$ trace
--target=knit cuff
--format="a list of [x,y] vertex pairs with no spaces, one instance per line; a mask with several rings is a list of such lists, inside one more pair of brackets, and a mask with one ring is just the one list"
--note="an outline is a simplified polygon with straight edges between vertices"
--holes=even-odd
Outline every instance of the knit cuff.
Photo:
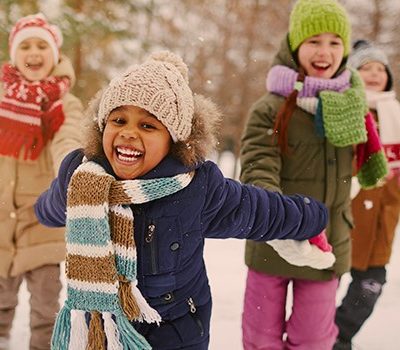
[[381,179],[383,179],[388,173],[388,169],[386,157],[382,151],[372,154],[366,162],[362,166],[357,175],[361,188],[366,189],[375,187]]

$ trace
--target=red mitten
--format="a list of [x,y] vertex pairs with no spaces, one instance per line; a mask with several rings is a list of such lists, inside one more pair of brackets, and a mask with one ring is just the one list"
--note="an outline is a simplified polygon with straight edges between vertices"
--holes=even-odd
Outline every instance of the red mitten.
[[319,235],[315,236],[309,240],[310,243],[315,245],[320,249],[325,252],[332,252],[332,247],[329,243],[326,236],[325,231],[324,229]]

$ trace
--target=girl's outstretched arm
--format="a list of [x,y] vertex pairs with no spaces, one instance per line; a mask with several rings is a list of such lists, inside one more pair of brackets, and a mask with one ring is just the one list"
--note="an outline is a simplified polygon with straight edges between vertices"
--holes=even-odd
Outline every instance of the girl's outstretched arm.
[[46,226],[55,227],[60,227],[65,226],[66,216],[67,188],[71,177],[75,169],[82,163],[83,156],[82,150],[75,150],[66,156],[60,166],[58,177],[54,179],[49,189],[42,193],[35,204],[34,209],[39,222]]

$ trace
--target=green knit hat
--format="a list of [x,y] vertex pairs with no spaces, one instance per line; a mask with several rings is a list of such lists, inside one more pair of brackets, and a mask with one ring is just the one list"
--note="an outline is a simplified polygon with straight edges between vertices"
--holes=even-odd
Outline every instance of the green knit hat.
[[351,25],[346,11],[343,6],[339,4],[336,0],[298,0],[293,9],[290,16],[289,31],[289,39],[290,47],[293,53],[300,45],[303,41],[312,36],[324,33],[335,33],[343,40],[344,48],[344,57],[349,56],[350,48]]

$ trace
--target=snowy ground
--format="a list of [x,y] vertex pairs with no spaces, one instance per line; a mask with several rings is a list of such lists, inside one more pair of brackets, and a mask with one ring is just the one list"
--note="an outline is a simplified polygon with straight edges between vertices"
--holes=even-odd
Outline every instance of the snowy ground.
[[[232,239],[223,241],[219,240],[207,240],[206,256],[210,283],[213,293],[214,305],[213,309],[210,350],[241,350],[241,330],[240,325],[246,270],[243,262],[244,248],[244,242]],[[388,269],[388,282],[384,289],[382,296],[378,302],[374,313],[354,340],[354,350],[396,350],[400,349],[398,341],[399,337],[400,305],[399,299],[400,291],[400,274],[398,269],[400,265],[400,228],[399,226],[391,263]],[[350,280],[349,276],[345,276],[338,293],[337,303],[339,303],[344,294]]]
[[[244,242],[237,240],[229,240],[207,240],[206,249],[206,258],[211,287],[212,287],[214,303],[212,322],[210,350],[242,350],[240,322],[246,269],[243,262]],[[398,229],[392,260],[388,270],[388,281],[382,296],[372,317],[361,331],[355,340],[355,350],[396,350],[400,348],[398,341],[398,326],[400,319],[400,303],[398,297],[400,293],[400,274],[398,269],[400,265],[400,229]],[[28,339],[29,335],[28,324],[28,316],[29,308],[28,303],[29,295],[24,285],[20,292],[20,303],[18,307],[12,334],[11,350],[23,350],[28,349]],[[338,302],[343,295],[348,279],[346,278],[338,293]]]

